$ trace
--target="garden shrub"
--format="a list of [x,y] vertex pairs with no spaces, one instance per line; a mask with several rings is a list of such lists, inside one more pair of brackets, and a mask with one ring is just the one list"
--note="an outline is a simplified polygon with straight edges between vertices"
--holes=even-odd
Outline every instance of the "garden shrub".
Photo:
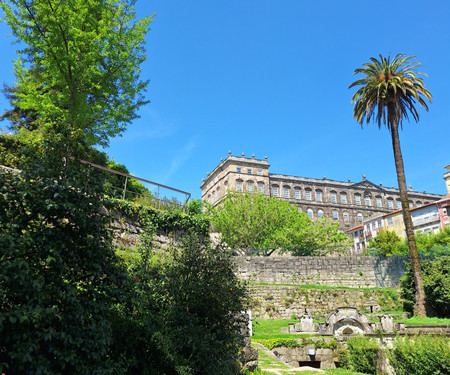
[[377,342],[373,339],[361,336],[356,336],[350,338],[347,342],[347,354],[345,359],[341,357],[341,363],[348,363],[353,370],[367,374],[377,374],[377,362],[380,348]]
[[[435,260],[425,260],[421,262],[422,268],[424,289],[428,312],[434,315],[444,318],[450,317],[450,256],[445,257],[441,257]],[[406,263],[407,269],[405,276],[400,279],[401,295],[404,300],[404,304],[405,310],[412,312],[415,301],[415,285],[410,264]]]
[[397,375],[443,375],[450,374],[450,341],[448,337],[443,336],[421,335],[400,338],[394,343],[394,347],[387,354],[391,365]]

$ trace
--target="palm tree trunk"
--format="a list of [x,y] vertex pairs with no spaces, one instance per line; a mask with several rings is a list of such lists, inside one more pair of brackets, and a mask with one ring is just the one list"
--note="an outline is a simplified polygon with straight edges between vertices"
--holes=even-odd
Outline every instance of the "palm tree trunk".
[[414,316],[426,317],[425,298],[422,276],[422,271],[415,239],[413,226],[407,193],[404,168],[398,131],[398,122],[394,120],[391,126],[391,133],[397,177],[401,200],[403,214],[403,218],[406,230],[406,234],[408,242],[412,270],[415,283],[415,295]]

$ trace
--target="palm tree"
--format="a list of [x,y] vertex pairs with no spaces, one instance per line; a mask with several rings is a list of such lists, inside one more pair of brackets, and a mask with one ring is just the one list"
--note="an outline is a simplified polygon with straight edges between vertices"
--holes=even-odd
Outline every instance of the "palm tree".
[[414,308],[414,314],[418,316],[426,316],[424,291],[423,286],[421,267],[414,235],[413,225],[410,212],[406,186],[403,162],[398,131],[399,125],[402,130],[402,119],[409,119],[410,114],[417,123],[419,119],[419,113],[415,107],[416,103],[428,110],[425,98],[431,102],[431,94],[425,87],[422,79],[417,75],[426,75],[415,70],[422,65],[415,60],[415,56],[406,57],[402,54],[398,54],[391,60],[390,56],[386,58],[380,55],[380,60],[371,57],[370,62],[355,70],[354,74],[363,74],[366,76],[354,82],[348,87],[361,86],[352,97],[352,105],[354,102],[354,119],[363,126],[364,119],[368,124],[372,119],[381,129],[381,123],[387,127],[391,135],[398,183],[401,199],[403,215],[409,247],[412,269],[414,277],[416,302]]

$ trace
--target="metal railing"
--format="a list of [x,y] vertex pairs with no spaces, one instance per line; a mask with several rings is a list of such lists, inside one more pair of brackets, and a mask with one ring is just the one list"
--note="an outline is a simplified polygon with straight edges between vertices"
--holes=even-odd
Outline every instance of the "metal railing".
[[[169,209],[178,206],[184,210],[186,205],[191,197],[190,193],[165,185],[161,184],[129,174],[111,169],[82,159],[77,159],[82,163],[101,170],[121,176],[125,177],[124,187],[110,187],[116,192],[120,192],[120,199],[126,199],[127,194],[133,194],[142,197],[143,201],[147,200],[149,204],[158,209]],[[138,193],[127,189],[128,180],[136,180],[154,186],[156,190],[154,195],[147,195]],[[179,202],[176,198],[170,199],[164,196],[161,196],[161,189],[165,189],[182,195],[184,202]]]

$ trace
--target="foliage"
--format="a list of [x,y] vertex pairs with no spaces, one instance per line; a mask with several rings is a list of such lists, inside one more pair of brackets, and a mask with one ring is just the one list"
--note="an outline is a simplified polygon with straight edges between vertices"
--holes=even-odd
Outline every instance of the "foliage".
[[52,134],[65,142],[67,147],[75,147],[77,142],[89,145],[101,144],[106,146],[109,138],[123,132],[127,124],[137,117],[137,111],[145,102],[142,93],[148,83],[140,80],[140,65],[146,59],[144,45],[151,16],[135,22],[134,0],[106,0],[99,2],[88,2],[81,0],[66,2],[13,0],[0,2],[4,15],[3,20],[10,26],[13,36],[26,47],[18,51],[19,57],[15,64],[16,85],[9,89],[13,115],[6,117],[12,121],[14,130],[37,129],[43,134]]
[[374,255],[379,256],[408,255],[408,249],[407,245],[394,231],[384,230],[380,230],[376,237],[372,238],[369,243],[367,250],[372,255],[374,252]]
[[150,207],[141,206],[141,205],[123,200],[108,198],[106,201],[106,207],[110,209],[120,211],[124,216],[142,223],[152,223],[156,230],[162,232],[171,233],[177,231],[185,232],[186,231],[193,230],[201,236],[207,237],[209,234],[210,223],[208,218],[200,215],[193,215],[185,214],[179,211],[160,211]]
[[428,374],[442,375],[450,373],[450,351],[449,338],[444,336],[420,335],[409,337],[398,338],[394,344],[394,347],[388,353],[388,357],[391,365],[397,375],[430,375]]
[[338,223],[331,223],[325,219],[313,221],[304,213],[298,211],[296,207],[284,201],[259,194],[229,192],[224,200],[216,207],[208,206],[208,213],[214,229],[220,233],[223,241],[232,249],[242,249],[247,253],[264,249],[272,249],[281,248],[290,252],[294,255],[321,255],[335,251],[344,251],[349,242],[348,237],[338,230]]
[[347,347],[346,360],[341,362],[346,362],[350,365],[353,370],[367,374],[377,374],[377,362],[378,354],[380,350],[379,346],[374,339],[370,339],[366,337],[360,336],[356,336],[350,338],[347,342]]
[[441,230],[437,233],[417,233],[415,237],[419,253],[423,256],[450,256],[450,227],[446,226],[445,230]]
[[450,325],[450,318],[427,317],[423,318],[424,317],[415,317],[415,316],[408,319],[404,319],[398,320],[406,324],[407,325]]
[[[434,315],[445,318],[450,318],[450,257],[441,257],[434,260],[428,260],[422,261],[422,265],[424,288],[428,307]],[[414,281],[410,266],[407,262],[407,270],[404,276],[400,279],[401,295],[404,300],[404,306],[407,311],[411,311],[414,301]]]
[[119,371],[123,363],[111,361],[108,355],[112,342],[112,331],[109,316],[112,307],[116,302],[126,277],[125,270],[119,263],[113,251],[105,217],[101,213],[103,179],[101,175],[91,176],[90,184],[85,184],[86,171],[82,168],[73,168],[72,161],[61,158],[59,145],[50,142],[39,145],[28,144],[28,154],[24,154],[21,173],[0,173],[0,263],[2,271],[0,277],[0,366],[7,373],[38,373],[42,374],[69,373],[109,374]]
[[161,264],[154,276],[153,282],[158,299],[157,303],[161,316],[161,328],[154,338],[157,343],[177,365],[191,368],[195,374],[232,374],[235,368],[235,362],[242,339],[241,326],[246,324],[242,312],[245,308],[246,292],[235,274],[230,254],[225,251],[211,248],[208,243],[201,243],[198,236],[192,232],[186,236],[182,250],[172,249],[172,262]]
[[[117,196],[117,192],[119,192],[119,196],[122,197],[122,192],[124,188],[125,182],[125,177],[123,176],[112,173],[107,173],[106,175],[105,190],[108,195],[113,196]],[[130,200],[134,200],[137,196],[142,195],[151,196],[151,194],[145,186],[136,179],[127,179],[125,199]],[[122,173],[129,174],[130,173],[125,165],[117,163],[112,159],[107,162],[106,167]]]

